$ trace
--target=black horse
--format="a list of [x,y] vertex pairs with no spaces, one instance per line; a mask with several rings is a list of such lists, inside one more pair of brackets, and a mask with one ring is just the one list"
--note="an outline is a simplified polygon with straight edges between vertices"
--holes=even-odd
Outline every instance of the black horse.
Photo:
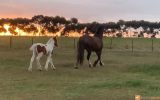
[[94,63],[93,66],[95,67],[99,61],[100,66],[101,66],[105,65],[102,63],[101,56],[103,45],[103,39],[102,41],[103,35],[104,27],[105,26],[101,25],[97,28],[97,30],[94,35],[95,36],[90,36],[87,34],[84,35],[80,37],[78,42],[77,45],[77,60],[75,68],[78,68],[79,63],[81,65],[83,64],[84,56],[84,51],[86,50],[88,54],[87,53],[87,58],[89,65],[89,67],[92,67],[92,65],[89,59],[90,59],[91,53],[94,52],[95,52],[98,58],[97,59]]

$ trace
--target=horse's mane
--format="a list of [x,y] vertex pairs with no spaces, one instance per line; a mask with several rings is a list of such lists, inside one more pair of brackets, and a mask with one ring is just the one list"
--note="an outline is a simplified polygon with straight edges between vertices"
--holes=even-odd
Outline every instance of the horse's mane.
[[102,38],[103,36],[104,26],[103,25],[99,25],[99,28],[98,26],[97,30],[94,35],[96,37]]
[[48,44],[52,41],[54,40],[51,38],[50,38],[47,43]]

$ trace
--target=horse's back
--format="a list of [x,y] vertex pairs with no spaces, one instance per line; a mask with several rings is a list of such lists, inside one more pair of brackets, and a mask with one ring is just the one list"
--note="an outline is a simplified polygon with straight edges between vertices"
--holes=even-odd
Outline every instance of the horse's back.
[[85,36],[81,36],[79,39],[79,45],[83,45],[85,49],[89,49],[93,51],[97,51],[96,50],[102,49],[103,45],[103,44],[102,40],[96,37],[94,37],[87,35],[83,35]]
[[34,43],[30,48],[29,50],[32,51],[35,49],[37,49],[35,48],[39,45],[40,46],[45,46],[45,44],[41,43]]

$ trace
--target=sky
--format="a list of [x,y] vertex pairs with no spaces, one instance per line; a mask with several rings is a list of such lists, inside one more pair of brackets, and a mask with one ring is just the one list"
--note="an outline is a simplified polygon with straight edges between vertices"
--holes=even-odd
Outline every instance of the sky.
[[160,0],[0,0],[0,18],[18,18],[16,17],[30,18],[36,15],[57,16],[57,15],[62,16],[68,19],[75,17],[76,18],[81,22],[91,22],[95,21],[104,23],[106,22],[113,21],[115,22],[121,19],[124,20],[143,20],[156,22],[154,21],[160,21]]

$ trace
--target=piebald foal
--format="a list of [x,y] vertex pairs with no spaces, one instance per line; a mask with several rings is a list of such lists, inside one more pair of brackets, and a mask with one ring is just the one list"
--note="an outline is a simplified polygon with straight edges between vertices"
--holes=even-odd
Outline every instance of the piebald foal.
[[48,66],[50,62],[51,66],[51,67],[54,71],[56,68],[54,66],[52,59],[53,48],[56,46],[57,47],[58,46],[57,42],[57,38],[55,37],[51,38],[50,38],[46,44],[38,43],[33,44],[30,48],[30,49],[33,53],[30,61],[30,66],[28,67],[28,71],[32,71],[32,65],[34,61],[35,57],[36,58],[37,66],[38,64],[38,68],[41,72],[42,68],[42,67],[40,63],[40,58],[44,55],[48,56],[47,57],[47,60],[44,68],[45,68],[46,71],[48,71]]

